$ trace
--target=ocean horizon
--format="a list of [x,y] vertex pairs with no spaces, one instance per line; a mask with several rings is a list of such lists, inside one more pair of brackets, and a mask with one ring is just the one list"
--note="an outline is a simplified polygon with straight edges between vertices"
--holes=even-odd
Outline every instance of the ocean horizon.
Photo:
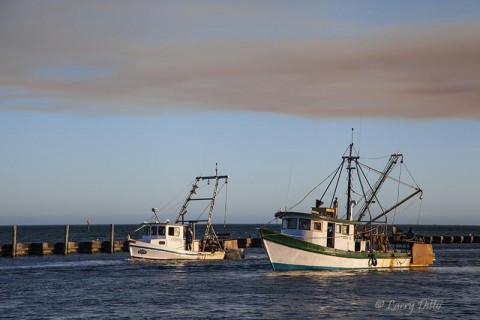
[[[17,225],[17,243],[40,242],[63,242],[65,233],[65,225],[53,224],[47,225]],[[457,236],[480,235],[480,226],[460,225],[428,225],[398,224],[394,226],[406,231],[412,227],[418,235],[431,236],[445,235],[450,236]],[[69,226],[69,241],[74,242],[98,240],[106,241],[110,241],[111,224],[75,224]],[[280,224],[273,223],[268,225],[262,224],[214,224],[214,229],[219,233],[227,233],[233,238],[259,237],[258,229],[264,226],[276,231],[280,230]],[[128,233],[138,237],[139,233],[133,234],[131,233],[141,225],[138,224],[114,224],[114,236],[115,240],[126,240]],[[12,242],[12,233],[13,225],[0,225],[0,243],[6,244]],[[200,236],[203,233],[202,224],[198,224],[197,232]]]

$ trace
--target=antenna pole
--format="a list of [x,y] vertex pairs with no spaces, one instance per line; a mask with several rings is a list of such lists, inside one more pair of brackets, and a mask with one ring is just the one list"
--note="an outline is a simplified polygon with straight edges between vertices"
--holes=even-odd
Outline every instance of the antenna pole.
[[352,215],[350,201],[351,203],[351,198],[352,178],[352,157],[353,141],[350,145],[349,151],[348,164],[347,171],[348,169],[348,182],[347,201],[347,220],[351,220]]
[[347,201],[347,220],[351,220],[352,218],[352,206],[351,202],[352,202],[351,196],[352,188],[352,170],[356,169],[352,166],[352,161],[356,161],[354,162],[357,163],[359,156],[353,156],[353,138],[354,128],[352,128],[351,143],[349,147],[349,156],[347,157],[343,157],[344,159],[347,158],[348,162],[347,168],[348,172],[348,180]]

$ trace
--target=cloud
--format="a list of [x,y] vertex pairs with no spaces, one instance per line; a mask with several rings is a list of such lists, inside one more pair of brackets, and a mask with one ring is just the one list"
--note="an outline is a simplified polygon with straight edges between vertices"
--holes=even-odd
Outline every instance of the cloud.
[[[153,12],[131,3],[126,6],[99,5],[93,13],[86,5],[60,4],[56,6],[16,6],[3,8],[0,30],[0,109],[74,113],[95,115],[114,114],[160,114],[175,108],[198,110],[242,110],[280,113],[311,117],[331,117],[480,118],[480,23],[453,20],[406,26],[394,26],[361,34],[354,33],[337,37],[319,35],[310,37],[266,37],[248,36],[235,29],[260,19],[261,14],[256,10],[250,17],[246,8],[234,8],[242,24],[229,25],[233,30],[220,30],[226,18],[214,18],[220,13],[234,16],[231,9],[204,6],[200,16],[191,7],[170,5]],[[278,21],[273,20],[268,27],[273,29]],[[36,99],[41,99],[43,103],[36,105]]]

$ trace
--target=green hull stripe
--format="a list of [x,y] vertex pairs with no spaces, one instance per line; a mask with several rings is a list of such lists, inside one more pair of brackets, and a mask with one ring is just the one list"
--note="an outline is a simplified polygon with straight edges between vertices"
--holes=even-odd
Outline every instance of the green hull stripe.
[[278,263],[272,263],[272,268],[276,271],[289,271],[312,270],[364,270],[399,269],[406,269],[410,267],[408,266],[396,267],[379,267],[357,268],[346,268],[332,267],[318,266],[298,265]]
[[[347,258],[362,259],[370,259],[370,252],[353,252],[329,248],[298,239],[269,230],[265,229],[260,229],[261,235],[263,239],[293,248],[305,251],[327,255]],[[375,258],[379,259],[404,258],[411,258],[407,253],[387,253],[375,252]]]

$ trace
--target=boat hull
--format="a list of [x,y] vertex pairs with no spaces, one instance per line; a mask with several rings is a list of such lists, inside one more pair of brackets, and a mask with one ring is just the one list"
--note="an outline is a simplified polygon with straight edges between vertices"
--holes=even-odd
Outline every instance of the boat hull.
[[405,268],[410,267],[411,258],[407,253],[375,254],[373,259],[369,252],[353,252],[333,249],[311,244],[305,241],[296,239],[277,233],[262,231],[263,242],[273,269],[277,271],[296,270],[309,270],[316,269],[320,270],[353,269],[373,269],[396,268]]
[[141,241],[129,242],[129,247],[130,257],[136,259],[159,260],[223,260],[225,257],[225,251],[207,252],[196,252],[184,250],[177,250],[169,248],[163,248],[157,245],[152,244]]

